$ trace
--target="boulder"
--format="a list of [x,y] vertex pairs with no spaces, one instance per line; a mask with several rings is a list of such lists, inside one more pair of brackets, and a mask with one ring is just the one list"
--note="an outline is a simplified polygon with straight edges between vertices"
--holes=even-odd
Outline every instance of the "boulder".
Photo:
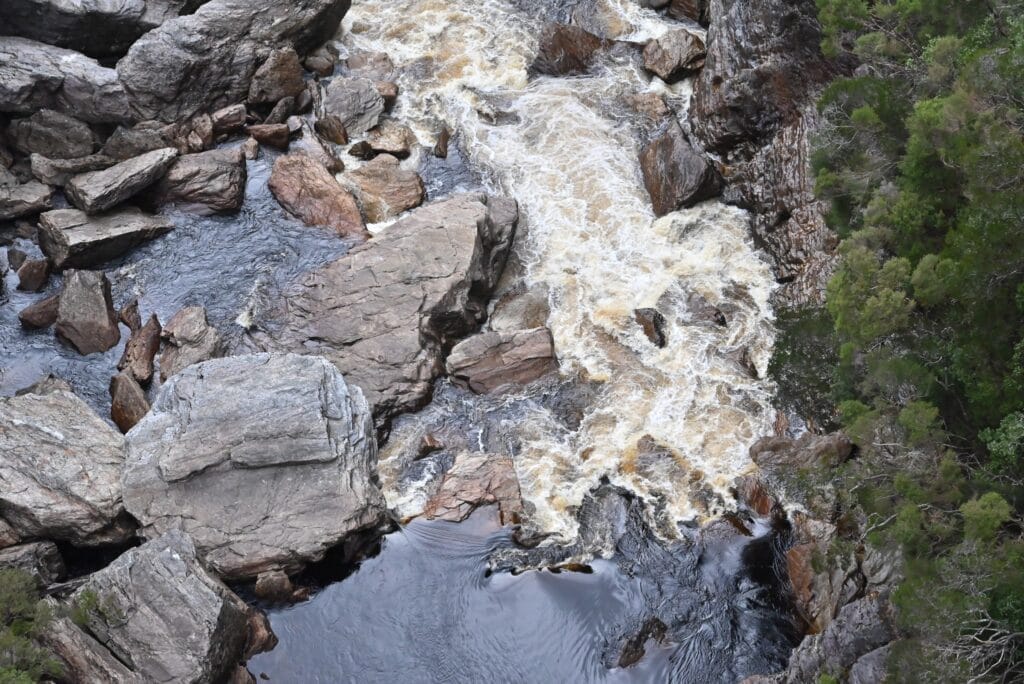
[[31,181],[23,184],[13,185],[0,185],[0,221],[5,221],[45,211],[53,206],[53,194],[51,188],[39,182]]
[[57,320],[60,296],[54,295],[38,301],[26,307],[19,312],[18,317],[21,325],[27,329],[44,329],[54,324]]
[[286,292],[276,311],[249,332],[249,342],[255,347],[324,355],[363,390],[377,414],[385,417],[419,406],[428,397],[433,379],[441,372],[444,350],[475,329],[485,317],[487,300],[503,269],[515,232],[519,212],[513,200],[466,193],[419,209],[377,234],[371,242],[356,247],[346,255],[308,274]]
[[524,512],[519,483],[511,457],[506,454],[475,454],[463,453],[458,456],[450,470],[446,473],[438,491],[428,502],[422,515],[429,519],[438,519],[460,522],[468,518],[476,508],[487,505],[498,505],[501,524],[517,524]]
[[162,148],[119,163],[107,169],[85,173],[72,178],[65,189],[70,200],[80,209],[90,214],[102,212],[119,204],[151,185],[161,178],[170,165],[179,154],[175,148]]
[[0,112],[30,114],[45,108],[61,111],[84,121],[96,123],[117,123],[131,120],[127,95],[114,69],[103,67],[95,60],[73,51],[19,37],[0,35]]
[[16,288],[23,291],[38,292],[45,288],[50,272],[50,263],[45,259],[25,259],[17,271],[19,281]]
[[251,80],[248,97],[248,101],[255,104],[268,103],[275,103],[284,98],[297,96],[305,87],[301,64],[293,47],[287,46],[273,51],[256,71]]
[[126,508],[143,524],[142,534],[150,538],[175,528],[191,533],[201,554],[217,573],[228,579],[251,578],[270,570],[296,571],[354,533],[377,527],[384,518],[384,501],[376,482],[376,443],[368,406],[359,389],[347,384],[338,369],[320,357],[260,354],[212,360],[183,370],[162,387],[149,414],[128,434],[129,448],[124,474]]
[[281,123],[279,124],[259,124],[246,127],[247,133],[262,144],[282,150],[287,150],[291,132],[287,124]]
[[401,168],[399,160],[388,154],[381,154],[354,171],[347,173],[343,176],[357,188],[359,200],[367,221],[371,223],[379,223],[420,205],[425,197],[425,189],[421,178],[416,171]]
[[122,436],[101,419],[78,397],[64,389],[43,394],[32,393],[0,400],[0,479],[5,485],[0,491],[0,515],[21,538],[43,538],[68,542],[78,545],[93,545],[124,541],[131,537],[131,531],[124,523],[121,496],[121,473],[124,457],[124,441]]
[[41,109],[28,118],[12,121],[8,128],[8,139],[15,148],[27,155],[37,153],[50,158],[61,159],[83,157],[89,155],[95,151],[97,144],[96,136],[88,125],[68,115],[49,109]]
[[100,153],[72,159],[51,159],[38,154],[31,154],[30,159],[30,166],[33,176],[42,183],[55,186],[64,186],[75,176],[83,173],[105,169],[110,167],[117,163],[116,159]]
[[111,397],[111,418],[118,427],[122,433],[126,433],[144,417],[150,407],[144,391],[134,377],[126,372],[122,372],[112,377],[109,387],[109,393]]
[[112,301],[109,281],[102,272],[78,270],[70,270],[65,273],[63,290],[60,296],[56,326],[57,335],[72,345],[83,355],[105,351],[115,346],[120,341],[120,332]]
[[247,116],[247,111],[245,105],[241,104],[235,104],[219,109],[211,114],[211,120],[214,133],[218,135],[236,132],[244,126]]
[[385,109],[384,100],[371,80],[359,77],[342,77],[332,79],[325,89],[323,95],[323,106],[327,115],[335,116],[340,119],[348,135],[358,135],[376,126],[379,118]]
[[33,576],[39,586],[44,587],[62,580],[66,574],[66,568],[62,557],[56,545],[49,541],[44,541],[10,546],[0,550],[0,568],[13,568]]
[[176,202],[202,214],[237,211],[241,208],[244,198],[247,176],[244,154],[241,148],[237,147],[218,149],[181,156],[171,165],[166,174],[154,187],[158,203]]
[[279,99],[271,111],[266,117],[263,122],[265,124],[273,124],[286,123],[289,117],[293,114],[295,106],[295,98],[290,96]]
[[[92,574],[69,600],[84,618],[82,638],[93,640],[96,648],[105,650],[131,672],[129,681],[192,684],[223,681],[244,657],[249,633],[250,608],[202,566],[191,538],[179,531],[171,532],[126,552],[105,568]],[[76,681],[110,681],[95,679],[96,673],[89,672],[87,677]]]
[[210,0],[189,15],[176,18],[142,36],[117,64],[118,77],[128,92],[133,112],[139,119],[156,119],[167,122],[183,121],[200,112],[207,112],[247,100],[254,74],[276,48],[291,47],[299,54],[304,54],[326,42],[336,32],[351,0]]
[[289,154],[278,158],[275,162],[268,185],[275,198],[287,211],[309,225],[318,225],[333,228],[340,236],[361,239],[368,237],[358,205],[350,192],[337,182],[334,177],[324,166],[306,154]]
[[224,353],[222,338],[217,330],[208,323],[205,308],[201,306],[189,306],[178,311],[166,324],[160,336],[167,344],[160,358],[161,380],[166,380],[188,366],[220,356]]
[[108,213],[92,216],[76,209],[58,209],[41,214],[39,222],[39,244],[56,270],[92,267],[115,258],[146,242],[166,233],[175,228],[171,222],[163,217],[148,215],[134,207],[125,207]]
[[660,37],[647,43],[643,51],[644,67],[667,83],[673,83],[703,67],[706,50],[705,45],[700,37],[684,29],[675,29],[667,32]]
[[644,147],[639,157],[645,185],[651,198],[655,214],[661,216],[684,207],[688,207],[717,195],[721,189],[721,179],[714,165],[695,151],[684,135],[678,123],[672,122],[664,133]]
[[600,38],[577,26],[551,23],[547,25],[541,32],[537,54],[530,68],[530,73],[553,76],[562,76],[582,74],[589,70],[599,50],[608,46],[609,42]]
[[412,149],[418,142],[414,132],[406,125],[387,119],[370,131],[367,137],[367,141],[372,151],[378,154],[389,154],[399,159],[404,159],[408,157]]
[[175,138],[180,138],[184,133],[173,126],[169,126],[157,121],[143,121],[132,127],[118,126],[104,144],[102,150],[103,154],[120,161],[124,161],[153,151],[168,147],[177,147]]
[[144,326],[140,324],[132,328],[132,332],[127,342],[121,359],[118,364],[118,369],[129,373],[139,384],[146,386],[151,382],[153,374],[155,357],[159,349],[162,329],[156,315],[154,313]]
[[479,394],[488,393],[509,385],[520,385],[528,383],[558,368],[551,333],[547,328],[502,332],[487,331],[470,337],[453,347],[446,361],[446,370],[455,382],[466,387]]

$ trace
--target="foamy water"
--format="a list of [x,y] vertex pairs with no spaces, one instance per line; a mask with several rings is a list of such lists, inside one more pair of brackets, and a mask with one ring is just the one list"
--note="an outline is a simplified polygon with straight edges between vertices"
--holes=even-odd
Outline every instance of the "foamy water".
[[[661,498],[669,515],[684,520],[713,513],[722,505],[694,495],[701,489],[724,495],[733,478],[752,467],[747,454],[750,443],[771,429],[771,384],[753,377],[737,359],[745,356],[763,378],[773,343],[770,270],[750,242],[746,212],[714,201],[655,220],[638,166],[638,144],[624,96],[652,90],[675,98],[674,109],[685,111],[689,84],[669,88],[657,80],[652,85],[624,55],[606,57],[592,77],[527,79],[542,19],[527,0],[393,0],[387,3],[355,2],[344,23],[342,41],[349,50],[379,50],[389,54],[401,71],[396,117],[410,124],[427,145],[443,123],[460,134],[468,160],[484,174],[491,191],[518,199],[523,218],[515,247],[522,282],[549,292],[551,328],[563,374],[602,382],[602,392],[575,432],[568,434],[538,415],[519,436],[524,446],[514,457],[523,495],[535,508],[532,525],[565,538],[576,531],[570,511],[603,476],[646,496]],[[641,41],[662,34],[671,24],[630,0],[595,0],[584,25],[609,37]],[[639,307],[657,308],[666,318],[667,346],[659,349],[645,337],[632,312]],[[726,311],[726,327],[695,323],[685,303],[697,295]],[[672,455],[653,462],[637,458],[637,443],[647,435]]]

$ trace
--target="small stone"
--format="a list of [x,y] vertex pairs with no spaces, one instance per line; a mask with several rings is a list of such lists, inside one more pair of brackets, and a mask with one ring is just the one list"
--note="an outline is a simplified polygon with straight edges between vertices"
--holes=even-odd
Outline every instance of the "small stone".
[[27,254],[23,251],[14,247],[7,248],[7,262],[10,269],[16,272],[27,259]]
[[[126,345],[121,359],[118,364],[118,369],[128,372],[135,380],[143,386],[147,386],[151,381],[154,370],[154,360],[159,349],[162,329],[157,317],[154,313],[144,326],[135,327]],[[139,316],[136,308],[135,316]]]
[[110,292],[110,284],[103,272],[70,270],[65,273],[64,289],[60,297],[56,327],[57,335],[74,346],[83,355],[105,351],[115,346],[121,338]]
[[37,292],[43,289],[47,282],[50,271],[50,263],[45,259],[25,259],[17,271],[19,282],[16,288],[23,291]]
[[295,99],[295,114],[305,114],[311,111],[314,100],[310,87],[306,87]]
[[399,92],[399,87],[396,83],[389,81],[376,81],[375,86],[383,101],[386,110],[390,110],[394,105],[397,100]]
[[282,150],[287,150],[290,136],[290,131],[288,125],[283,124],[261,124],[248,126],[246,130],[250,135],[262,144]]
[[168,321],[160,336],[168,343],[160,358],[161,379],[165,381],[190,365],[221,356],[224,352],[222,340],[218,331],[208,323],[205,308],[201,306],[191,306],[180,310]]
[[49,327],[55,323],[57,318],[60,296],[59,294],[48,297],[28,306],[18,313],[18,317],[22,326],[27,329],[44,329]]
[[219,134],[236,132],[242,128],[246,122],[247,112],[245,105],[241,104],[235,104],[215,111],[211,116],[211,121],[214,133]]
[[111,418],[118,427],[122,433],[126,433],[142,419],[150,408],[149,403],[142,388],[129,373],[122,372],[112,378],[109,388],[111,399]]
[[320,47],[304,59],[304,65],[307,70],[322,77],[328,77],[333,74],[335,65],[335,57],[331,50],[326,45]]
[[133,333],[142,327],[141,317],[139,311],[138,297],[133,297],[129,302],[122,307],[118,313],[119,320],[129,328]]
[[260,598],[267,600],[281,602],[287,602],[293,599],[295,592],[295,587],[286,573],[280,570],[274,570],[261,573],[257,576],[254,593]]
[[240,145],[244,156],[248,160],[254,160],[258,157],[259,151],[259,143],[255,138],[249,137]]
[[315,121],[314,126],[315,131],[331,142],[341,145],[346,145],[349,141],[348,135],[341,119],[336,116],[331,115],[327,115]]
[[448,148],[451,136],[450,131],[447,126],[443,126],[441,131],[434,146],[432,151],[434,156],[438,158],[446,158],[448,154]]

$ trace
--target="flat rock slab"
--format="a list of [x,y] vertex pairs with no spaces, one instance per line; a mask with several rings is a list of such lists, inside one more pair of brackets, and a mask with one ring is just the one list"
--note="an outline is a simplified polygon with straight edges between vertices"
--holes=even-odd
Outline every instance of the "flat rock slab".
[[41,248],[50,260],[55,269],[91,267],[113,259],[148,241],[173,230],[173,222],[163,217],[148,215],[133,207],[126,207],[106,214],[91,216],[77,209],[58,209],[41,214],[39,222],[39,239]]
[[279,157],[275,162],[268,185],[275,198],[287,211],[309,225],[327,226],[337,232],[340,236],[361,239],[368,237],[360,210],[352,194],[336,180],[323,164],[306,154],[292,154]]
[[347,379],[362,388],[378,416],[386,417],[419,406],[428,397],[433,379],[443,370],[443,349],[475,329],[484,318],[487,300],[502,272],[513,239],[518,218],[517,206],[512,200],[467,193],[416,210],[344,256],[308,274],[287,292],[274,315],[250,333],[250,342],[258,348],[324,355],[345,373]]
[[321,357],[257,354],[208,361],[185,369],[162,387],[148,415],[128,434],[129,448],[124,474],[126,508],[143,524],[142,534],[151,538],[172,529],[187,530],[210,566],[224,578],[250,578],[269,570],[297,571],[306,563],[321,559],[327,550],[355,532],[375,527],[383,520],[384,500],[376,482],[376,445],[370,411],[359,389],[347,384],[337,369]]
[[66,186],[66,192],[70,200],[80,209],[91,214],[105,211],[128,199],[159,180],[178,155],[178,151],[173,148],[161,148],[124,161],[103,170],[90,172],[73,177]]
[[207,214],[238,211],[243,203],[247,178],[247,172],[243,150],[239,147],[183,155],[174,162],[156,187],[157,202],[161,203],[176,202],[197,213]]
[[30,168],[34,177],[41,182],[49,185],[60,186],[66,185],[72,177],[83,173],[105,169],[110,167],[117,163],[117,159],[101,154],[95,154],[72,159],[52,159],[39,154],[31,154],[30,159]]
[[99,417],[78,397],[63,389],[44,394],[32,393],[0,400],[0,483],[0,516],[23,538],[44,538],[65,541],[80,545],[92,545],[126,540],[132,534],[122,521],[121,474],[125,447],[123,437]]
[[56,328],[57,335],[72,345],[83,355],[106,351],[118,344],[120,337],[117,315],[114,311],[109,282],[102,272],[78,270],[70,270],[65,274],[64,287],[59,300]]
[[526,384],[558,368],[550,331],[544,327],[526,330],[495,332],[489,331],[470,337],[454,346],[446,362],[447,371],[454,381],[478,393],[488,393],[505,386]]
[[33,181],[24,184],[0,186],[0,221],[5,221],[45,211],[53,206],[53,192],[49,186]]

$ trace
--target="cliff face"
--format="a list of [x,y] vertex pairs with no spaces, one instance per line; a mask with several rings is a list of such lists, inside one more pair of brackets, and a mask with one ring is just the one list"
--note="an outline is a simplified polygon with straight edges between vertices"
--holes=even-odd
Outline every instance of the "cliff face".
[[707,150],[720,155],[726,185],[725,199],[754,212],[754,234],[771,257],[776,277],[784,286],[777,295],[784,306],[822,302],[824,285],[831,273],[836,241],[824,223],[824,206],[813,198],[813,179],[809,166],[810,139],[819,124],[815,103],[822,86],[846,66],[828,61],[820,52],[821,35],[814,0],[711,0],[707,63],[695,85],[690,117],[693,134]]

